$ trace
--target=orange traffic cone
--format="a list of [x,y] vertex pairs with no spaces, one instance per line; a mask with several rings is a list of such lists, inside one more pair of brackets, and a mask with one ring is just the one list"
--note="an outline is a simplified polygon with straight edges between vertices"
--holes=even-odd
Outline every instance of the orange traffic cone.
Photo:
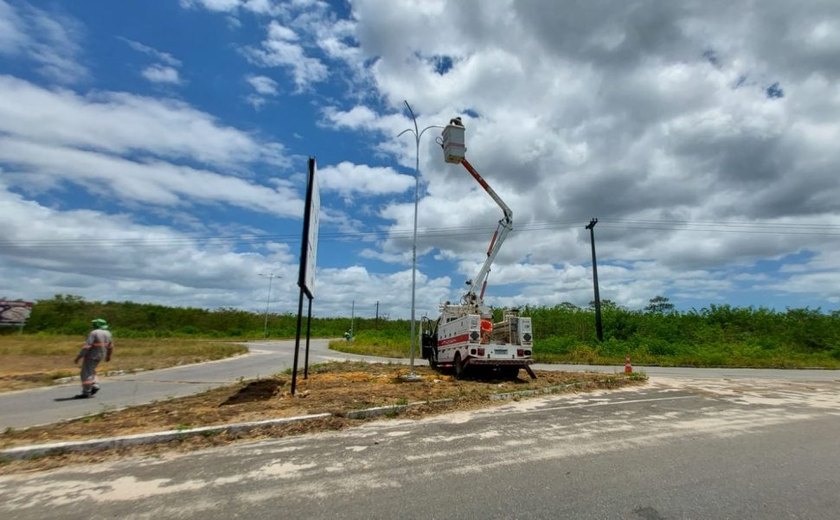
[[625,360],[624,374],[631,374],[632,372],[632,367],[629,354],[627,354]]

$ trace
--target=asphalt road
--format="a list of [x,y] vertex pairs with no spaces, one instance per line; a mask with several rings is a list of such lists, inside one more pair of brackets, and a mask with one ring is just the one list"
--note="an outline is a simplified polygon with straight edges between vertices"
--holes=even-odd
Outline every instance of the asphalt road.
[[[101,378],[102,391],[93,399],[77,400],[71,398],[80,392],[80,384],[76,383],[23,391],[0,393],[0,430],[35,426],[150,402],[193,394],[240,380],[269,376],[289,368],[293,365],[294,341],[268,341],[248,344],[251,352],[245,355],[218,361],[126,375]],[[634,367],[656,377],[729,379],[758,378],[812,381],[840,381],[840,371],[827,370],[692,369],[684,368]],[[310,342],[309,365],[330,360],[354,359],[408,364],[411,360],[356,356],[328,350],[327,340],[317,339]],[[537,369],[546,370],[597,371],[608,372],[623,371],[623,366],[548,365],[533,365]],[[301,341],[299,357],[299,371],[302,378],[305,342]],[[418,357],[414,362],[419,365],[427,363]],[[100,371],[107,369],[107,363],[100,364]]]
[[[250,353],[218,361],[118,376],[100,377],[101,390],[93,399],[73,399],[81,390],[80,382],[75,383],[0,394],[0,430],[47,424],[110,410],[198,393],[209,389],[234,383],[239,380],[270,376],[290,368],[293,363],[295,341],[249,342]],[[359,356],[342,354],[329,350],[327,340],[319,339],[310,341],[309,365],[332,359],[363,359]],[[299,356],[299,372],[302,379],[305,348],[305,341],[301,340]],[[99,369],[100,373],[108,369],[108,364],[103,362]],[[368,358],[373,359],[387,360],[383,358]]]
[[801,382],[766,379],[681,379],[656,376],[644,387],[510,402],[491,409],[448,414],[419,420],[381,420],[348,430],[243,444],[156,459],[124,459],[115,463],[70,467],[54,471],[0,477],[0,517],[20,519],[177,518],[225,519],[250,518],[390,519],[395,518],[499,519],[612,518],[643,519],[711,518],[754,519],[785,518],[836,519],[840,510],[840,385],[836,382]]

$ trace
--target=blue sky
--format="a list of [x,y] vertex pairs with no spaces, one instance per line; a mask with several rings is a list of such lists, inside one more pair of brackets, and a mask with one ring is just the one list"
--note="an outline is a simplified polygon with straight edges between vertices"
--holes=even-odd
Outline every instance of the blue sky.
[[[514,211],[514,228],[490,275],[486,301],[493,306],[587,304],[593,299],[588,221],[595,216],[601,297],[630,308],[642,308],[654,295],[667,295],[681,310],[715,305],[840,308],[838,186],[840,122],[840,6],[828,1],[796,5],[786,2],[677,2],[437,1],[212,0],[43,2],[0,0],[0,241],[0,297],[34,300],[70,293],[92,300],[125,300],[183,306],[265,310],[271,273],[271,311],[294,312],[307,157],[317,157],[322,208],[314,314],[363,315],[409,316],[415,149],[413,136],[397,134],[412,125],[403,101],[411,103],[422,129],[461,115],[467,128],[468,158]],[[479,267],[501,212],[461,167],[444,163],[434,128],[421,139],[417,314],[435,315],[439,302],[457,299]]]

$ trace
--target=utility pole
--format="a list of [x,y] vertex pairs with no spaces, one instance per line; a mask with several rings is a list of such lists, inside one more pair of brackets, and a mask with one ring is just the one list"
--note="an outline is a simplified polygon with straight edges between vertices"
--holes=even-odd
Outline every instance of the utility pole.
[[596,333],[598,341],[603,341],[603,335],[601,313],[601,308],[599,292],[595,244],[594,233],[594,228],[598,221],[597,218],[592,218],[590,222],[585,228],[590,230],[593,274],[595,308],[595,317]]
[[379,301],[377,301],[376,304],[375,321],[378,326],[379,318]]
[[355,307],[355,300],[352,301],[351,312],[351,328],[350,326],[351,340],[354,336],[354,327]]
[[264,338],[268,337],[267,327],[268,323],[269,310],[271,295],[271,288],[273,279],[276,275],[272,272],[267,274],[259,273],[259,276],[268,277],[269,281],[268,292],[266,303],[265,317],[264,326]]

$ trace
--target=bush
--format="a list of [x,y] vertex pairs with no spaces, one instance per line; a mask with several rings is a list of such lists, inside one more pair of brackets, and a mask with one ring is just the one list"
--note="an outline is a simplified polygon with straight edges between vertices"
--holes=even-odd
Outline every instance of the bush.
[[[595,335],[594,311],[565,303],[550,307],[524,307],[521,315],[532,317],[535,357],[540,360],[620,364],[628,353],[636,363],[731,366],[811,366],[840,367],[840,310],[825,314],[819,309],[787,309],[784,313],[762,308],[737,308],[725,304],[684,312],[644,312],[627,310],[605,301],[601,308],[605,341],[598,342]],[[23,333],[34,334],[85,336],[93,316],[109,319],[118,338],[145,338],[182,336],[212,338],[263,339],[265,314],[229,308],[218,309],[174,308],[128,302],[90,302],[73,295],[57,295],[52,299],[37,301]],[[409,352],[411,323],[407,320],[380,320],[357,317],[353,324],[357,342],[395,352]],[[352,326],[349,318],[313,318],[311,326],[312,336],[339,338]],[[269,314],[268,335],[272,338],[293,338],[296,332],[297,316],[290,314]],[[493,309],[497,319],[501,319],[501,309]]]

